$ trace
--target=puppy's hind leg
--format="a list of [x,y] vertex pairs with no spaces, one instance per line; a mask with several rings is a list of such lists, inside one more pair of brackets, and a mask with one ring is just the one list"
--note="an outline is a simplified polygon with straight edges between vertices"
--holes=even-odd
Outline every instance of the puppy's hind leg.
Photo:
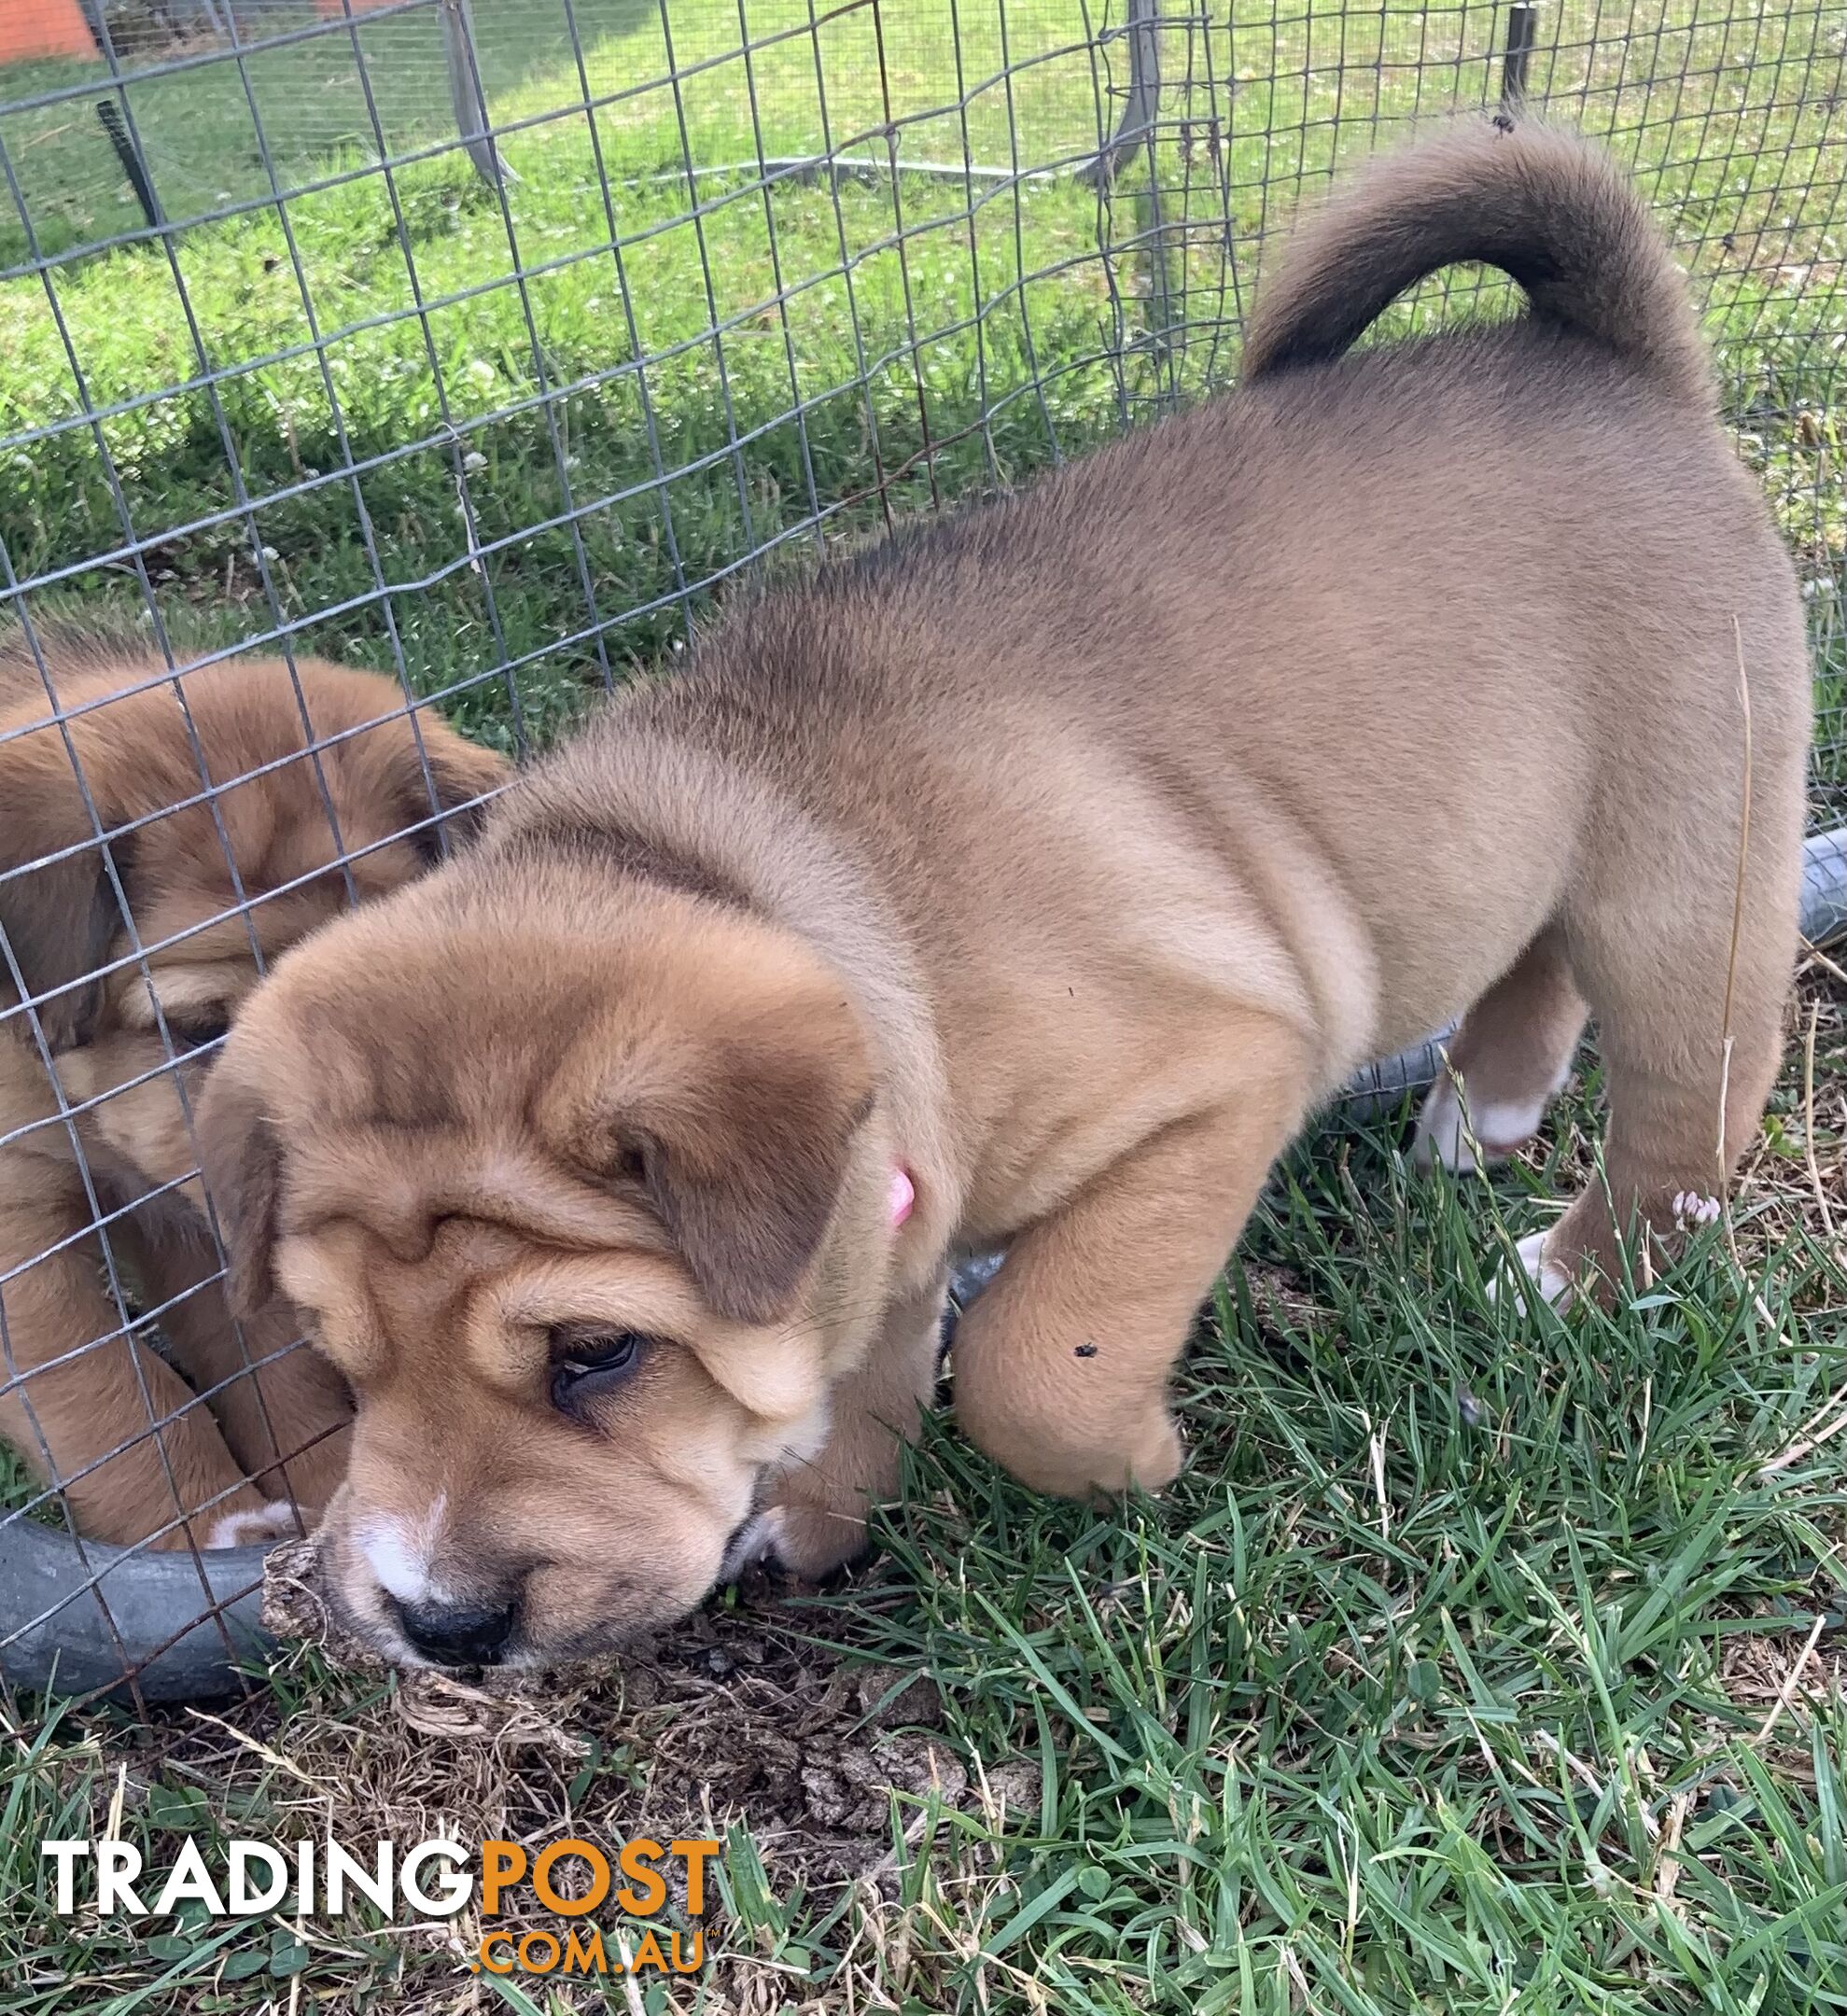
[[1777,1070],[1795,947],[1800,870],[1799,749],[1775,805],[1761,789],[1742,892],[1735,864],[1714,857],[1682,875],[1631,870],[1570,900],[1565,915],[1575,971],[1596,1017],[1609,1103],[1603,1183],[1592,1183],[1544,1239],[1522,1241],[1521,1257],[1554,1299],[1577,1274],[1594,1268],[1611,1284],[1622,1280],[1620,1239],[1634,1230],[1669,1252],[1688,1228],[1717,1219],[1728,1181],[1752,1144]]
[[1573,976],[1562,930],[1550,924],[1534,938],[1510,970],[1469,1011],[1448,1048],[1448,1069],[1431,1090],[1420,1112],[1411,1152],[1415,1166],[1426,1169],[1437,1164],[1459,1173],[1511,1155],[1539,1129],[1547,1101],[1564,1087],[1588,1012]]

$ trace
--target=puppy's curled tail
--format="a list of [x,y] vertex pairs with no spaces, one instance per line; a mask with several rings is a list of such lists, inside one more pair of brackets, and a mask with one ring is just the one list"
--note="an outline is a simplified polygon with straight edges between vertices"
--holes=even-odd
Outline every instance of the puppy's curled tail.
[[1294,229],[1264,285],[1247,334],[1242,374],[1246,383],[1341,356],[1400,292],[1451,263],[1477,260],[1506,273],[1528,295],[1533,319],[1587,338],[1652,377],[1672,398],[1708,407],[1716,399],[1713,370],[1682,276],[1636,191],[1606,154],[1564,131],[1506,119],[1459,122],[1378,161],[1337,189],[1320,210]]

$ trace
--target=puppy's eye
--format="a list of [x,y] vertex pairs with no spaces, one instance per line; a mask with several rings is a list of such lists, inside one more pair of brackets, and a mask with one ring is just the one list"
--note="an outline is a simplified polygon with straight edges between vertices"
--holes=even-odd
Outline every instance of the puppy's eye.
[[177,1015],[169,1012],[165,1016],[167,1029],[176,1048],[187,1051],[195,1050],[218,1042],[228,1034],[231,1019],[228,1009],[221,1007],[203,1007]]
[[625,1331],[584,1332],[556,1327],[550,1333],[553,1355],[552,1393],[554,1404],[568,1411],[579,1404],[609,1394],[624,1382],[637,1368],[651,1342],[644,1335]]

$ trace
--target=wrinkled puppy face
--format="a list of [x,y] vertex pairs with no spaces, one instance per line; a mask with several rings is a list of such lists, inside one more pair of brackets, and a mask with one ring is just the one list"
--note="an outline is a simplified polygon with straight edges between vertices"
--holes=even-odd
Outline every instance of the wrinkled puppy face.
[[[219,664],[182,677],[184,704],[156,665],[133,661],[82,668],[59,693],[75,711],[65,731],[50,721],[42,685],[6,716],[20,732],[0,745],[0,799],[7,807],[0,866],[23,870],[0,882],[0,917],[47,1039],[63,1101],[77,1113],[88,1156],[138,1192],[181,1183],[197,1160],[189,1118],[204,1070],[267,960],[352,904],[402,886],[438,856],[432,816],[469,805],[505,778],[504,763],[427,715],[413,733],[394,680],[305,659]],[[110,842],[114,875],[93,845],[91,805]],[[22,1015],[7,1025],[30,1043]]]
[[735,910],[571,867],[470,859],[326,931],[285,959],[234,1029],[201,1118],[207,1178],[232,1246],[234,1295],[252,1301],[275,1284],[304,1310],[358,1403],[349,1478],[324,1528],[330,1596],[343,1622],[389,1656],[431,1663],[550,1662],[599,1651],[697,1604],[777,1471],[816,1454],[827,1435],[830,1387],[864,1351],[889,1265],[883,1126],[861,1029],[842,984],[795,938]]

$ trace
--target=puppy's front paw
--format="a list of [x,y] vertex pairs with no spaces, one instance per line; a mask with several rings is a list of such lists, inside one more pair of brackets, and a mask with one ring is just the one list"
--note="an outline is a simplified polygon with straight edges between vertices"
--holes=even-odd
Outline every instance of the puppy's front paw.
[[[1515,1253],[1526,1276],[1542,1299],[1561,1313],[1570,1308],[1574,1293],[1571,1278],[1564,1268],[1546,1256],[1546,1248],[1549,1233],[1542,1231],[1528,1236],[1518,1242]],[[1504,1293],[1511,1293],[1516,1286],[1526,1288],[1502,1273],[1486,1282],[1486,1296],[1490,1305],[1498,1302]]]
[[213,1522],[204,1544],[208,1551],[255,1545],[265,1545],[298,1537],[302,1528],[294,1507],[287,1501],[272,1501],[258,1509],[229,1512]]
[[1719,1197],[1686,1190],[1675,1195],[1672,1202],[1675,1229],[1682,1231],[1707,1227],[1718,1222],[1722,1212],[1722,1204]]
[[1455,1078],[1446,1071],[1428,1094],[1419,1116],[1411,1152],[1412,1166],[1426,1171],[1438,1164],[1455,1174],[1473,1172],[1484,1160],[1491,1165],[1508,1159],[1537,1133],[1545,1115],[1546,1099],[1473,1101],[1466,1118]]
[[750,1517],[733,1535],[725,1550],[718,1579],[721,1586],[734,1582],[750,1567],[775,1560],[779,1512],[772,1508]]
[[1177,1477],[1184,1458],[1184,1443],[1167,1407],[1158,1405],[1106,1440],[1080,1441],[1046,1424],[983,1414],[972,1420],[958,1407],[963,1428],[976,1445],[1023,1484],[1048,1494],[1086,1501],[1112,1496],[1131,1489],[1158,1492]]
[[1175,1480],[1184,1462],[1185,1445],[1177,1424],[1164,1406],[1148,1414],[1126,1449],[1124,1473],[1119,1479],[1099,1478],[1100,1488],[1112,1491],[1133,1489],[1154,1493],[1165,1489]]
[[750,1561],[771,1562],[802,1582],[820,1582],[864,1555],[871,1547],[865,1519],[811,1505],[787,1504],[774,1506],[753,1519],[733,1548],[739,1557],[734,1566],[728,1558],[727,1567],[734,1573]]

